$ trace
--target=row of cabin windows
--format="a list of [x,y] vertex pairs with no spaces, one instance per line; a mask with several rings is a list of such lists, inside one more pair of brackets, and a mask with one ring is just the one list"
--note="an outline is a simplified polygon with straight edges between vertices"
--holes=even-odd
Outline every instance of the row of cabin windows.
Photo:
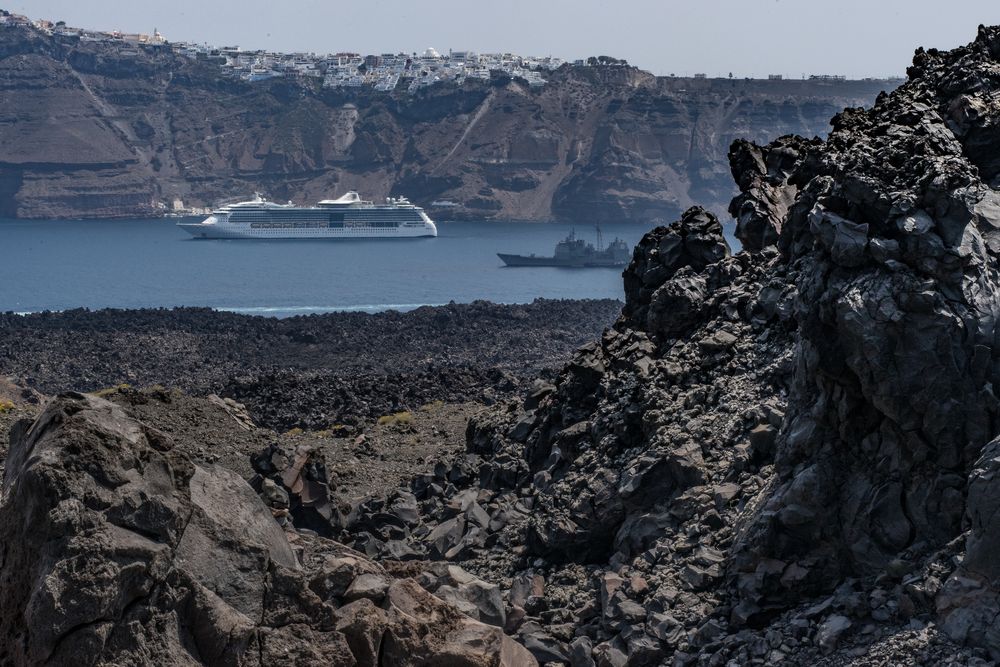
[[355,228],[396,228],[399,224],[389,221],[383,221],[363,222],[351,221],[346,223],[342,222],[331,222],[327,223],[313,222],[277,223],[250,223],[250,229],[299,229],[346,228],[350,229]]
[[[334,212],[315,210],[313,211],[298,211],[293,214],[295,219],[306,221],[317,221],[342,222],[347,220],[347,213],[342,211]],[[235,211],[228,214],[231,222],[241,222],[259,220],[265,220],[284,217],[281,213],[274,213],[267,211]],[[358,221],[376,219],[386,219],[383,212],[374,212],[368,215],[357,212],[351,212],[350,219]],[[404,222],[412,220],[412,216],[406,215],[402,216],[391,216],[399,221]]]

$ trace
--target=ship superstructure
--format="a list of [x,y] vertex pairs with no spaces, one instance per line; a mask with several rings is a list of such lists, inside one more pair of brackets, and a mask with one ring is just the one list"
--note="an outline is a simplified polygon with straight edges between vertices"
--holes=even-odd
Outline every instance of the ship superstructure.
[[306,207],[270,202],[258,194],[252,200],[225,205],[217,209],[206,219],[198,223],[177,223],[196,238],[313,239],[379,238],[397,238],[438,236],[436,226],[422,209],[403,198],[388,198],[384,205],[361,199],[357,192],[351,191],[336,199],[319,201],[316,206]]

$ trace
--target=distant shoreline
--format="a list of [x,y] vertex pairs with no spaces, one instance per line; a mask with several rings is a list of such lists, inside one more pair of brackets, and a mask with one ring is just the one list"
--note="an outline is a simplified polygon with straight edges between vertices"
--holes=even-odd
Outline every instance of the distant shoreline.
[[516,302],[500,302],[484,300],[475,300],[468,302],[393,304],[362,304],[339,306],[249,306],[237,307],[215,306],[211,307],[193,306],[152,306],[140,308],[91,307],[77,307],[52,310],[0,311],[0,317],[16,317],[23,318],[72,315],[109,317],[153,314],[182,316],[186,313],[206,313],[278,320],[288,320],[296,318],[312,319],[343,314],[362,314],[377,315],[393,313],[404,314],[420,309],[443,309],[455,307],[485,306],[502,308],[534,306],[548,302],[560,304],[573,303],[625,303],[621,300],[611,299],[560,299],[536,298],[530,301]]

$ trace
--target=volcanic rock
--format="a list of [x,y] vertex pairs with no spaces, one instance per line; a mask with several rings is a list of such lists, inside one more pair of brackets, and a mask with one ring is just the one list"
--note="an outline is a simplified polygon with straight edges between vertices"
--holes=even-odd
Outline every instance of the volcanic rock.
[[339,426],[356,430],[372,419],[416,409],[433,401],[493,403],[512,394],[523,377],[563,363],[565,356],[592,338],[621,310],[618,300],[538,300],[530,304],[500,305],[483,302],[419,308],[405,313],[336,313],[279,319],[240,315],[193,308],[91,312],[84,309],[24,316],[0,312],[0,360],[5,373],[23,376],[26,387],[53,395],[69,386],[80,391],[102,391],[125,384],[138,387],[160,385],[200,395],[216,394],[226,397],[216,404],[244,423],[286,431],[294,428],[324,430]]
[[[798,324],[796,372],[784,423],[777,437],[776,464],[779,478],[741,548],[741,571],[749,571],[765,557],[798,564],[804,572],[791,583],[754,587],[759,601],[777,603],[822,590],[846,575],[879,576],[896,559],[925,558],[961,534],[963,511],[977,511],[974,494],[964,508],[961,490],[984,446],[992,439],[1000,405],[991,390],[997,380],[993,356],[1000,299],[1000,276],[991,240],[998,222],[988,214],[997,196],[964,145],[972,129],[962,130],[949,119],[960,96],[983,94],[992,84],[994,29],[983,29],[975,43],[949,53],[917,51],[907,85],[881,98],[869,113],[850,109],[834,119],[834,130],[828,142],[810,145],[786,176],[799,187],[790,206],[768,204],[748,178],[742,198],[781,223],[773,228],[786,262],[796,265],[794,316]],[[784,141],[759,149],[764,156],[787,149]]]
[[[218,493],[239,481],[180,457],[167,437],[83,396],[61,397],[32,428],[16,427],[1,510],[0,631],[18,638],[8,660],[46,660],[60,650],[98,650],[126,661],[124,637],[147,637],[153,652],[179,643],[156,629],[121,630],[139,617],[199,629],[198,650],[214,656],[285,646],[310,660],[317,645],[330,655],[417,662],[461,650],[576,665],[881,664],[984,664],[1000,658],[996,520],[1000,422],[998,336],[1000,317],[1000,181],[999,28],[981,28],[975,43],[948,52],[918,50],[907,83],[866,110],[850,109],[837,116],[828,141],[784,137],[764,147],[740,142],[732,148],[732,169],[741,193],[733,204],[745,250],[732,256],[713,214],[696,208],[645,236],[625,273],[626,303],[619,320],[574,354],[559,372],[526,386],[523,400],[503,399],[468,423],[465,451],[430,464],[403,489],[359,499],[343,508],[320,453],[294,442],[274,444],[256,458],[259,491],[279,511],[285,490],[291,512],[292,563],[266,507],[245,490],[236,493],[241,540],[219,521]],[[79,605],[57,604],[63,579],[94,594]],[[317,526],[358,551],[311,534],[301,509],[316,500]],[[429,633],[408,635],[415,617],[428,623]],[[198,559],[209,550],[222,550],[216,563]],[[263,580],[270,594],[254,595]]]
[[[836,661],[975,664],[1000,656],[995,610],[1000,600],[994,572],[997,446],[1000,403],[994,395],[1000,373],[995,351],[1000,317],[1000,197],[996,193],[1000,168],[983,146],[1000,146],[1000,107],[995,102],[1000,28],[982,28],[974,44],[948,52],[918,50],[907,84],[879,98],[872,110],[849,109],[836,117],[828,141],[784,137],[766,146],[738,142],[732,149],[732,170],[742,192],[732,205],[745,251],[731,256],[714,215],[696,208],[644,237],[625,273],[626,305],[618,321],[523,402],[506,402],[471,422],[466,443],[480,474],[419,484],[420,522],[409,539],[418,546],[450,536],[433,553],[480,575],[512,580],[508,611],[540,656],[545,635],[567,643],[564,661],[579,664],[731,664]],[[467,535],[453,506],[474,496],[492,517],[469,544],[455,548]],[[528,573],[544,575],[544,600],[524,597]]]
[[251,488],[237,476],[221,468],[202,469],[174,450],[173,443],[105,399],[68,393],[53,400],[30,428],[19,430],[7,461],[0,507],[0,542],[4,546],[0,577],[0,629],[6,639],[0,647],[2,662],[14,664],[270,664],[278,660],[304,664],[469,664],[534,665],[531,654],[496,628],[476,622],[422,589],[411,579],[396,579],[336,543],[298,537],[296,551]]

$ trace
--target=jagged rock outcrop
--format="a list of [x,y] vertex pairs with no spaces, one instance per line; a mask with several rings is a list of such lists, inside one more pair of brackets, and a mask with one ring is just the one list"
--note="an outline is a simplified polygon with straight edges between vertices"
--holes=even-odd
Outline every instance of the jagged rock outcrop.
[[[634,252],[634,260],[623,274],[626,302],[623,314],[638,329],[670,336],[682,333],[687,326],[699,319],[699,309],[706,296],[706,284],[699,276],[708,265],[715,263],[732,253],[723,235],[722,227],[715,216],[701,209],[693,208],[684,213],[679,224],[655,229],[642,239]],[[682,279],[675,274],[688,268],[688,274]]]
[[730,147],[729,160],[733,174],[741,193],[729,204],[729,212],[736,220],[738,237],[747,250],[756,251],[775,244],[782,228],[783,220],[795,198],[801,184],[792,176],[797,174],[802,162],[809,154],[809,147],[816,148],[822,144],[819,140],[808,141],[798,136],[785,136],[769,144],[766,150],[747,140],[738,140]]
[[[777,440],[778,481],[744,539],[739,571],[750,574],[764,562],[798,570],[794,581],[762,580],[743,586],[743,597],[764,605],[800,600],[804,592],[821,592],[848,575],[873,580],[901,560],[913,567],[964,534],[967,520],[973,520],[972,546],[988,500],[968,477],[998,428],[996,340],[1000,298],[996,237],[1000,221],[1000,196],[965,144],[994,122],[987,114],[973,121],[960,110],[996,87],[997,29],[982,29],[975,43],[948,53],[917,51],[908,84],[878,100],[872,111],[849,110],[838,116],[828,142],[808,147],[783,179],[798,186],[792,201],[774,202],[749,178],[742,205],[760,211],[756,229],[771,227],[788,265],[795,266],[796,371],[786,421]],[[787,151],[787,141],[757,149],[767,162],[773,151]]]
[[[495,626],[474,619],[426,591],[412,578],[398,578],[355,552],[326,540],[296,533],[292,544],[250,487],[238,476],[220,467],[201,468],[176,451],[168,436],[128,417],[120,407],[97,397],[69,393],[53,400],[34,423],[16,425],[6,466],[0,510],[0,633],[0,662],[13,665],[146,664],[171,665],[513,665],[529,667],[536,664],[530,653]],[[476,579],[456,569],[444,594],[459,599],[477,589]],[[444,586],[436,577],[426,585]]]
[[778,134],[826,135],[829,117],[843,106],[868,105],[881,90],[897,85],[888,81],[843,82],[718,80],[657,77],[630,67],[567,67],[546,74],[547,84],[539,90],[522,81],[506,79],[430,87],[415,95],[322,89],[319,81],[274,80],[249,84],[224,77],[218,63],[174,55],[168,47],[83,42],[71,37],[46,36],[30,28],[0,28],[0,89],[6,94],[0,117],[0,213],[9,217],[135,217],[160,213],[159,205],[209,206],[259,190],[276,200],[315,201],[352,188],[370,198],[404,194],[424,207],[442,199],[453,204],[429,209],[434,218],[478,219],[669,222],[696,201],[721,214],[734,192],[726,164],[726,149],[735,137],[763,142]]

